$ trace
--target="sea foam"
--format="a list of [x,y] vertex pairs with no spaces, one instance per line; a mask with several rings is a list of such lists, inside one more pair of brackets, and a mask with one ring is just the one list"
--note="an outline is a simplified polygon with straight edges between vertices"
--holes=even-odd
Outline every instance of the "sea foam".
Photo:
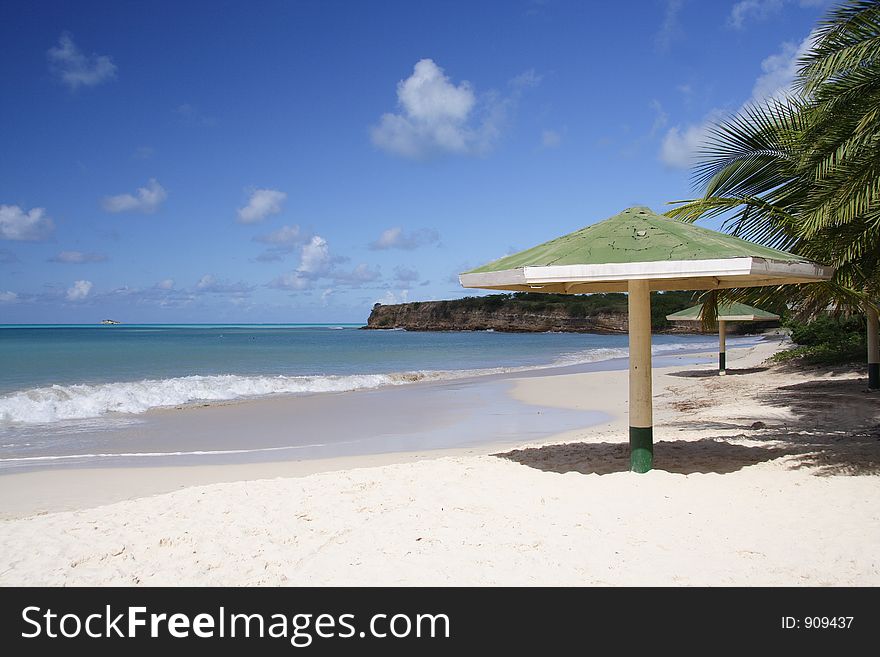
[[[628,350],[624,348],[594,348],[565,354],[553,362],[542,366],[445,371],[420,371],[379,374],[282,376],[203,375],[113,383],[55,385],[19,391],[0,397],[0,424],[40,424],[89,419],[119,414],[140,414],[152,409],[167,408],[199,403],[229,401],[279,395],[342,392],[408,384],[430,380],[444,380],[582,364],[627,356]],[[655,345],[653,352],[694,351],[715,348],[716,342],[708,341],[699,343]]]
[[111,413],[138,414],[153,408],[171,407],[200,402],[215,402],[282,394],[329,392],[342,392],[408,382],[391,374],[339,376],[245,376],[233,375],[195,376],[90,385],[86,384],[56,385],[20,391],[0,397],[0,422],[17,423],[43,423],[99,417]]

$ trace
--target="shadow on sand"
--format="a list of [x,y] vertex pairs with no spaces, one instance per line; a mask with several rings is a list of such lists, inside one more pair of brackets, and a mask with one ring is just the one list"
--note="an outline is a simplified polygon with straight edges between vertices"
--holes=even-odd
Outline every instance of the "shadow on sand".
[[[791,469],[807,469],[813,474],[821,476],[858,475],[880,475],[880,393],[867,393],[865,379],[826,380],[779,387],[756,394],[756,400],[763,405],[788,409],[794,416],[775,426],[745,419],[741,425],[734,422],[701,422],[693,419],[667,424],[666,428],[740,431],[733,435],[720,435],[691,441],[679,440],[656,442],[654,457],[655,468],[677,474],[706,473],[728,474],[766,461],[787,457],[786,466]],[[515,450],[493,455],[545,471],[562,473],[571,472],[601,475],[629,471],[629,450],[625,437],[621,435],[621,442],[574,443]],[[689,372],[679,372],[678,376],[688,376]]]
[[[670,376],[692,378],[719,377],[718,370],[692,370],[668,373]],[[752,367],[754,368],[730,369],[726,369],[726,376],[746,375],[765,371],[769,369],[768,367]]]

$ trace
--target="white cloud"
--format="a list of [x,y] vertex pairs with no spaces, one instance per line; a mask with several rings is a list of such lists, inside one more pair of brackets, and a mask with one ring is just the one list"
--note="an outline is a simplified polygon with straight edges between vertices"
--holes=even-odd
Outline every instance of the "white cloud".
[[733,5],[731,12],[728,18],[728,23],[736,29],[742,29],[747,21],[751,18],[758,20],[766,18],[773,13],[780,11],[783,5],[783,0],[741,0]]
[[394,270],[395,274],[394,275],[395,280],[403,282],[414,282],[418,280],[420,276],[417,270],[403,266],[396,266]]
[[45,208],[33,208],[27,212],[17,205],[0,205],[0,239],[16,241],[38,241],[48,238],[54,230],[54,223],[45,213]]
[[653,138],[668,124],[668,115],[663,108],[662,104],[657,99],[652,99],[648,106],[655,112],[655,119],[653,123],[649,134],[649,138]]
[[350,272],[339,271],[334,269],[332,273],[332,278],[335,283],[340,284],[346,284],[358,286],[364,283],[374,282],[381,277],[381,273],[378,268],[370,268],[367,264],[363,263],[358,265]]
[[18,301],[18,297],[17,293],[10,291],[6,291],[4,292],[0,292],[0,303],[14,303]]
[[511,80],[513,97],[500,100],[497,94],[485,94],[481,102],[470,83],[465,80],[456,85],[432,59],[423,59],[416,63],[412,75],[397,84],[398,112],[383,114],[378,125],[371,128],[371,137],[374,144],[389,153],[410,158],[422,158],[437,153],[476,155],[488,153],[498,136],[509,105],[524,89],[537,84],[540,78],[531,70]]
[[655,45],[657,49],[662,52],[669,50],[672,42],[682,34],[682,30],[679,19],[679,15],[683,4],[683,0],[667,0],[665,8],[663,20],[655,37]]
[[268,286],[272,288],[296,291],[306,290],[311,287],[313,282],[311,278],[303,275],[298,271],[294,271],[283,274],[269,282]]
[[401,227],[395,227],[383,231],[379,238],[370,244],[369,247],[374,250],[382,250],[392,248],[400,241],[403,232]]
[[543,148],[557,148],[561,143],[561,136],[558,132],[551,130],[544,130],[542,133],[541,141]]
[[828,0],[740,0],[733,5],[728,20],[728,24],[735,29],[743,29],[746,23],[752,21],[758,22],[764,20],[781,11],[785,5],[798,4],[801,8],[814,7],[819,7],[827,4]]
[[108,260],[106,255],[95,253],[87,253],[76,251],[61,251],[50,259],[51,262],[67,264],[83,264],[104,262]]
[[[200,291],[193,289],[182,290],[173,288],[173,280],[168,279],[156,283],[153,287],[143,288],[134,288],[127,286],[123,286],[104,293],[100,296],[100,300],[109,299],[124,299],[128,302],[139,304],[154,304],[163,308],[185,307],[199,300]],[[228,300],[234,303],[247,295],[233,295]]]
[[531,88],[537,87],[544,78],[533,69],[529,69],[510,80],[510,86],[516,90],[520,91]]
[[278,190],[266,189],[256,189],[251,194],[247,204],[243,207],[239,208],[237,212],[239,223],[248,224],[260,222],[270,215],[277,214],[281,212],[283,202],[287,199],[287,194]]
[[145,187],[137,188],[136,195],[128,194],[123,194],[105,197],[102,201],[102,206],[104,210],[111,213],[128,212],[140,212],[146,214],[150,214],[156,211],[160,205],[167,197],[167,191],[152,177]]
[[812,32],[798,44],[790,42],[783,43],[778,53],[766,57],[761,63],[762,74],[756,79],[750,99],[747,103],[759,103],[765,100],[774,99],[780,99],[791,93],[791,87],[798,69],[798,62],[809,50],[815,35]]
[[425,228],[407,233],[400,227],[393,227],[382,232],[378,239],[368,245],[371,250],[383,250],[392,249],[413,250],[423,246],[435,244],[439,242],[439,234],[436,230]]
[[219,294],[227,294],[235,296],[244,296],[250,293],[254,287],[243,282],[233,283],[225,281],[219,281],[211,274],[204,274],[196,284],[195,288],[197,292]]
[[415,65],[413,75],[398,84],[398,97],[401,105],[410,118],[426,121],[442,121],[461,122],[467,119],[475,103],[475,96],[470,84],[466,80],[457,86],[452,84],[442,69],[429,59],[422,59]]
[[253,241],[270,245],[270,247],[256,257],[256,260],[260,262],[273,262],[283,260],[285,256],[293,252],[297,246],[307,240],[308,236],[302,231],[298,225],[288,226],[286,225],[268,234],[252,237]]
[[285,225],[275,231],[266,235],[253,237],[254,241],[275,245],[286,245],[297,244],[303,240],[302,231],[298,225],[289,226]]
[[326,272],[331,264],[328,242],[322,237],[316,235],[307,243],[302,248],[300,265],[298,271],[309,276],[316,277]]
[[694,164],[700,150],[707,138],[712,125],[711,121],[705,119],[703,123],[688,125],[684,127],[676,126],[669,129],[666,133],[661,143],[660,158],[666,165],[675,168],[689,168]]
[[282,275],[269,282],[268,287],[297,291],[311,288],[319,280],[324,279],[331,280],[334,284],[358,287],[365,283],[373,282],[380,278],[381,274],[378,268],[372,268],[365,264],[360,264],[350,271],[340,270],[337,265],[346,261],[347,258],[332,256],[327,240],[318,235],[314,235],[301,247],[299,266],[293,271]]
[[406,303],[408,299],[409,289],[401,290],[396,292],[392,290],[387,290],[382,297],[381,297],[373,302],[383,305],[391,305],[395,304]]
[[621,147],[619,154],[625,158],[632,158],[638,155],[644,146],[653,141],[656,137],[666,126],[668,122],[668,115],[660,102],[656,99],[652,99],[647,106],[652,112],[654,116],[654,120],[649,131],[631,139]]
[[[786,42],[781,45],[779,51],[765,58],[761,63],[762,72],[756,79],[749,99],[741,106],[740,110],[749,105],[762,103],[772,99],[780,99],[791,93],[791,86],[797,71],[797,62],[808,50],[815,36],[811,33],[798,44]],[[700,149],[705,143],[713,127],[726,113],[719,109],[712,109],[700,123],[671,127],[666,133],[661,143],[660,158],[666,165],[675,168],[688,168],[693,165]]]
[[67,300],[72,301],[79,301],[85,299],[89,294],[93,286],[92,282],[87,280],[76,280],[73,284],[67,291],[66,296]]
[[333,262],[327,242],[322,236],[315,235],[305,244],[301,248],[300,263],[296,270],[281,276],[272,281],[269,285],[281,289],[302,290],[311,287],[312,282],[328,273]]
[[75,90],[81,86],[91,87],[112,79],[116,77],[117,67],[109,56],[96,54],[86,55],[76,46],[70,34],[65,33],[60,36],[58,44],[48,50],[47,55],[52,72],[60,78],[71,90]]

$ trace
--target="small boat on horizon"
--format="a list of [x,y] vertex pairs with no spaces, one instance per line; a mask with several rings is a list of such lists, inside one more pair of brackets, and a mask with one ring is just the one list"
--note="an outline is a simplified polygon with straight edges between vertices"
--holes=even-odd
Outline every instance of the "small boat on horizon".
[[121,322],[111,319],[105,319],[101,321],[102,326],[103,325],[117,325],[121,324]]

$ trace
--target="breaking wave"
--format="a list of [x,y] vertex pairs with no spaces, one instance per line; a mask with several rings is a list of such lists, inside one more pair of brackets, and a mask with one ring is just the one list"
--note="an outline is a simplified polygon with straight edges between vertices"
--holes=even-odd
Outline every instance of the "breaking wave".
[[[569,353],[546,365],[470,370],[404,372],[400,373],[323,376],[282,376],[200,375],[172,378],[110,383],[55,385],[14,392],[0,397],[0,424],[37,424],[88,419],[118,414],[140,414],[152,409],[175,407],[199,403],[229,401],[279,395],[343,392],[415,383],[421,381],[458,379],[483,375],[524,371],[582,364],[627,356],[627,348],[595,348]],[[654,353],[676,351],[687,352],[716,348],[716,341],[655,345]]]
[[377,374],[373,375],[328,376],[245,376],[235,375],[193,376],[90,385],[86,384],[56,385],[20,391],[0,397],[0,422],[31,423],[42,423],[98,417],[113,413],[136,414],[155,408],[171,407],[201,402],[216,402],[283,394],[330,392],[342,392],[410,382],[416,375],[409,380],[393,375]]

